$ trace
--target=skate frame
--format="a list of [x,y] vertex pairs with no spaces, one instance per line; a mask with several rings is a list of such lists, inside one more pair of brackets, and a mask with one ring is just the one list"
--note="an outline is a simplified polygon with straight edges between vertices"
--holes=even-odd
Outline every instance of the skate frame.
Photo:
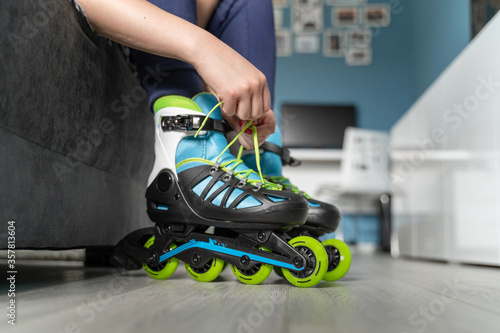
[[[142,262],[153,267],[158,266],[173,257],[180,259],[194,268],[200,268],[204,266],[213,258],[218,258],[241,269],[245,270],[262,263],[296,271],[301,271],[308,267],[308,258],[299,253],[296,248],[287,243],[289,237],[285,235],[280,236],[271,231],[243,231],[239,232],[228,230],[220,230],[216,229],[214,234],[208,234],[203,232],[195,231],[196,227],[177,224],[171,225],[167,224],[138,230],[125,237],[116,247],[113,261],[120,266],[129,269],[139,269]],[[149,248],[144,248],[144,242],[154,235],[155,238],[154,244]],[[182,244],[175,249],[168,252],[169,247],[172,242]],[[270,252],[263,250],[264,247],[275,252]],[[217,233],[224,233],[228,235],[222,235]]]

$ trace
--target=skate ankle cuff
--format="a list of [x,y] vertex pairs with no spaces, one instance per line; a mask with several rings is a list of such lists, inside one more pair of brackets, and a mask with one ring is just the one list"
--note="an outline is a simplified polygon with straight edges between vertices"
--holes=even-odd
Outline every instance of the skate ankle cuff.
[[178,115],[174,116],[161,116],[161,127],[163,131],[184,131],[199,130],[204,122],[203,129],[205,131],[218,131],[223,133],[227,132],[230,128],[229,124],[224,120],[218,120],[211,118],[206,119],[207,116],[203,115]]
[[296,159],[291,156],[290,157],[290,152],[288,148],[283,148],[275,144],[266,141],[261,145],[261,149],[265,151],[271,152],[276,154],[280,156],[282,161],[283,166],[284,165],[295,166],[299,166],[301,163],[301,161]]

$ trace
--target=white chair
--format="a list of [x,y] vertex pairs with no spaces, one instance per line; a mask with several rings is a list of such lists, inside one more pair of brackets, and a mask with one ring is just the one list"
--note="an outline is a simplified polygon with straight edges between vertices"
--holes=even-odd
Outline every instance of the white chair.
[[[356,230],[358,226],[358,216],[364,214],[381,214],[381,246],[385,251],[389,245],[390,225],[390,193],[391,192],[389,166],[389,134],[385,132],[350,127],[345,130],[340,170],[340,184],[325,184],[318,192],[317,197],[325,201],[337,204],[344,215],[348,214],[354,216]],[[342,238],[342,230],[339,230],[337,237]]]
[[345,130],[341,164],[341,177],[339,186],[340,190],[343,194],[371,195],[377,195],[390,192],[389,155],[389,136],[386,132],[349,127]]

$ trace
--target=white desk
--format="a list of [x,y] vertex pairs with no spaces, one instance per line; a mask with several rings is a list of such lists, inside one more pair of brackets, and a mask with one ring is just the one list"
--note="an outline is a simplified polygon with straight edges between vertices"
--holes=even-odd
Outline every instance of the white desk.
[[331,162],[340,163],[342,155],[342,149],[307,149],[294,148],[290,149],[291,156],[299,160],[310,162],[310,161]]
[[342,152],[340,149],[290,149],[290,155],[303,163],[298,167],[285,166],[283,170],[284,176],[289,178],[294,185],[298,186],[300,190],[304,191],[314,197],[321,187],[326,184],[338,184],[340,177],[340,163]]

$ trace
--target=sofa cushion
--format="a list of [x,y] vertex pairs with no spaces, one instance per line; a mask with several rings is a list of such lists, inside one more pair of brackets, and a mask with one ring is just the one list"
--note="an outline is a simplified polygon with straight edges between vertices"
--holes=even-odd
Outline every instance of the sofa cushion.
[[[99,36],[93,31],[72,1],[64,0],[23,1],[5,0],[0,3],[0,30],[7,32],[0,35],[0,176],[0,221],[16,220],[17,230],[17,247],[61,248],[114,244],[129,231],[149,224],[144,196],[147,179],[153,160],[153,116],[148,109],[146,95],[122,47]],[[0,230],[0,247],[6,247],[6,227]]]

